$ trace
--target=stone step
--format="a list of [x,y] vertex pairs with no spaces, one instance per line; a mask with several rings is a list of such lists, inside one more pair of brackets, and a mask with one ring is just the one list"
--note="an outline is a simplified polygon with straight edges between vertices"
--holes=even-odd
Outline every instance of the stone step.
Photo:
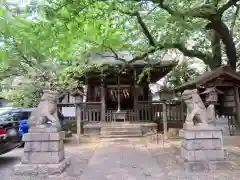
[[138,125],[134,124],[107,124],[109,125],[105,125],[101,127],[129,127],[136,128],[140,128],[141,126],[137,124]]
[[128,123],[117,123],[114,122],[109,125],[103,126],[101,129],[101,137],[106,138],[122,138],[129,137],[141,137],[142,135],[141,126],[139,124],[135,125]]
[[101,132],[101,135],[132,135],[136,134],[139,135],[140,134],[141,135],[142,134],[141,131],[137,131],[133,132],[129,131],[131,132],[127,131],[113,131],[115,132],[109,131],[104,131],[106,132]]
[[101,134],[135,134],[140,133],[140,134],[143,132],[139,131],[101,131]]
[[141,131],[141,129],[139,128],[123,128],[117,127],[119,128],[101,128],[101,131]]
[[133,134],[131,135],[101,135],[101,138],[124,138],[137,137],[142,137],[142,134]]
[[125,125],[118,125],[120,126],[114,125],[115,126],[112,125],[110,126],[104,126],[101,128],[141,128],[141,126]]

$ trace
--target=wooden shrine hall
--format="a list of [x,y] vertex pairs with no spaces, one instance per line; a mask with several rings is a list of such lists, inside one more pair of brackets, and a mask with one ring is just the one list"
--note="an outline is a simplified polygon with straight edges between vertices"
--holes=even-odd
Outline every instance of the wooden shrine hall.
[[[99,63],[102,65],[107,65],[109,68],[104,68],[106,76],[102,76],[101,72],[90,72],[86,74],[83,81],[86,86],[84,94],[86,95],[84,103],[83,101],[83,97],[75,101],[70,103],[63,100],[60,104],[62,108],[67,107],[73,107],[77,106],[79,110],[76,112],[76,116],[82,121],[90,123],[128,122],[152,122],[155,118],[160,118],[162,110],[162,105],[160,101],[152,101],[152,94],[149,88],[149,83],[155,83],[164,76],[176,66],[177,62],[169,60],[162,61],[161,59],[157,60],[148,61],[148,63],[143,60],[138,60],[125,66],[122,61],[115,59],[114,54],[110,53],[103,53],[99,54],[92,54],[92,61],[89,63]],[[134,57],[129,57],[129,53],[123,52],[118,55],[125,59],[131,60]],[[142,76],[142,71],[149,68],[148,74]],[[139,76],[143,77],[139,82]],[[120,67],[118,69],[112,67]]]

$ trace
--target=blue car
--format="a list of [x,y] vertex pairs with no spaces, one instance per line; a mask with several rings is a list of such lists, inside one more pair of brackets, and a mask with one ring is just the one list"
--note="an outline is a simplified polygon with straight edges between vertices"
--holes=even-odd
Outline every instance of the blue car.
[[[22,135],[26,133],[28,133],[29,126],[28,125],[28,120],[26,119],[22,119],[24,120],[20,120],[19,125],[19,131],[20,135]],[[61,126],[61,130],[63,131],[67,131],[67,125],[65,120],[64,122],[64,117],[61,112],[58,112],[58,115],[60,120]],[[50,125],[51,125],[51,121],[46,122]]]

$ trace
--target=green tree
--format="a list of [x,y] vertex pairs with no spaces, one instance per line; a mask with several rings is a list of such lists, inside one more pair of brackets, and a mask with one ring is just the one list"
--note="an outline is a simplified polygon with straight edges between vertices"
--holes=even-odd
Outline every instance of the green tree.
[[193,64],[193,60],[190,60],[184,59],[181,63],[176,66],[167,76],[167,82],[169,87],[171,88],[175,88],[183,84],[196,78],[196,77],[201,75],[201,72],[195,67],[190,66]]
[[[96,1],[90,0],[74,1],[61,0],[50,2],[44,6],[39,6],[33,3],[30,8],[13,10],[5,5],[0,10],[0,26],[3,27],[0,31],[0,40],[2,43],[0,51],[0,78],[3,79],[14,76],[23,76],[33,81],[38,81],[38,75],[45,77],[44,84],[44,88],[54,88],[68,84],[72,78],[74,83],[77,78],[92,69],[100,69],[104,67],[93,66],[87,62],[89,52],[94,52],[111,51],[116,59],[124,62],[127,66],[139,59],[144,59],[147,63],[149,59],[160,58],[162,54],[169,50],[176,50],[181,52],[185,56],[200,59],[212,69],[222,64],[225,53],[227,57],[227,63],[235,68],[237,59],[236,52],[236,48],[233,39],[237,42],[239,37],[238,27],[239,25],[238,15],[239,7],[237,0],[206,1],[202,2],[195,0],[172,0],[167,2],[162,0],[128,0],[130,1],[116,0]],[[129,50],[134,56],[131,61],[126,61],[123,57],[119,57],[115,52],[121,50]],[[38,8],[39,18],[32,20],[28,18],[29,12],[32,12]],[[57,70],[52,70],[52,65],[58,66]],[[222,43],[225,48],[226,54],[222,49]],[[57,81],[57,86],[52,83]]]
[[[222,56],[221,41],[225,48],[225,52],[227,56],[227,63],[236,69],[236,64],[237,58],[236,53],[236,49],[232,34],[235,25],[239,10],[238,0],[231,0],[227,1],[223,0],[218,1],[212,0],[202,2],[195,0],[191,1],[185,0],[173,0],[169,1],[159,0],[141,0],[143,1],[134,0],[124,1],[120,0],[98,1],[87,0],[83,1],[70,1],[63,0],[49,4],[46,15],[53,21],[56,26],[61,26],[63,31],[67,31],[74,35],[75,43],[70,46],[75,45],[81,49],[82,43],[78,43],[83,41],[87,44],[84,50],[111,50],[128,49],[137,55],[132,61],[140,58],[145,59],[151,54],[168,49],[177,49],[182,52],[184,56],[199,58],[212,69],[222,64]],[[67,35],[70,33],[62,33]]]
[[2,91],[1,96],[11,101],[14,106],[18,106],[31,107],[36,105],[44,89],[50,89],[54,88],[60,90],[67,88],[57,80],[61,71],[68,65],[69,61],[58,60],[56,57],[55,44],[57,44],[55,37],[51,35],[51,26],[48,26],[47,23],[26,19],[26,16],[23,17],[16,15],[14,10],[14,16],[12,16],[13,13],[7,9],[3,8],[0,11],[0,26],[3,27],[0,31],[0,39],[1,43],[0,54],[0,78],[3,84],[8,79],[22,79],[16,84],[8,83],[8,86]]

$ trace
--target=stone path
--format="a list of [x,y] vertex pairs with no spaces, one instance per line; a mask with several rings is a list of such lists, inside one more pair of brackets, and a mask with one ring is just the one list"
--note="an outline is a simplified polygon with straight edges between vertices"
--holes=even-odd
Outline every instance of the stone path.
[[124,179],[131,180],[152,180],[161,179],[164,174],[159,167],[157,161],[149,153],[146,147],[137,140],[122,140],[116,141],[118,140],[107,142],[101,142],[100,146],[91,159],[87,167],[81,176],[80,180],[126,180]]
[[208,173],[184,173],[183,168],[177,165],[175,156],[179,153],[177,149],[172,147],[173,142],[165,144],[163,149],[161,144],[151,143],[146,144],[141,140],[136,138],[134,139],[124,139],[102,140],[98,143],[88,144],[81,144],[78,146],[67,146],[65,147],[67,155],[71,156],[71,165],[66,169],[64,173],[60,175],[36,177],[14,176],[12,170],[13,166],[20,161],[20,157],[22,153],[22,149],[17,149],[3,156],[0,156],[0,180],[240,180],[240,147],[231,146],[227,147],[229,151],[229,157],[235,161],[237,165],[234,169]]

